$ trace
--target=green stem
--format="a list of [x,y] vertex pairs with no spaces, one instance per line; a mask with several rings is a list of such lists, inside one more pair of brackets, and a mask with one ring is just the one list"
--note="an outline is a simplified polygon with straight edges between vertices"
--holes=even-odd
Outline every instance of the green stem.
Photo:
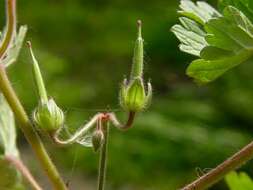
[[234,170],[238,168],[245,163],[253,158],[253,142],[251,142],[251,143],[242,148],[242,149],[229,158],[212,170],[199,178],[188,185],[182,188],[181,190],[203,190],[208,188],[220,180],[224,178],[225,175]]
[[0,65],[0,89],[10,106],[18,122],[20,127],[35,153],[43,168],[45,172],[53,186],[55,190],[67,190],[67,188],[64,182],[60,176],[55,166],[52,162],[44,146],[36,132],[34,131],[33,126],[26,113],[15,92],[11,85],[11,84],[6,73],[4,65]]
[[97,190],[104,190],[105,186],[106,170],[107,164],[107,160],[108,144],[109,128],[109,122],[107,121],[105,126],[104,127],[103,132],[104,130],[104,142],[101,149],[100,154],[99,169],[98,182],[98,186]]

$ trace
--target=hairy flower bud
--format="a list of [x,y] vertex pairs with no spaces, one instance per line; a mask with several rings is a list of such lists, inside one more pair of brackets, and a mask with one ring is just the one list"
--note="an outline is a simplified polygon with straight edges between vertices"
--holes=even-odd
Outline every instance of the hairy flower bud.
[[45,103],[43,102],[41,102],[34,112],[33,114],[33,118],[35,122],[35,123],[39,128],[41,130],[47,132],[51,132],[55,131],[59,128],[64,124],[64,114],[62,110],[58,107],[53,99],[49,99],[49,101]]
[[32,48],[31,42],[28,41],[27,44],[30,50],[30,52],[32,59],[33,73],[36,85],[40,100],[39,99],[39,104],[33,114],[33,118],[35,122],[35,123],[40,130],[47,132],[53,132],[60,128],[64,123],[64,114],[62,110],[58,107],[53,99],[48,99],[47,93],[43,79],[38,62],[35,57]]
[[138,26],[138,34],[137,39],[135,45],[133,61],[131,73],[129,83],[126,78],[121,86],[120,93],[120,104],[126,111],[137,112],[141,111],[150,104],[152,96],[152,87],[150,83],[147,84],[147,91],[146,93],[145,88],[143,80],[143,40],[141,34],[141,22],[140,20],[137,22]]
[[97,130],[93,133],[92,138],[92,143],[94,151],[96,152],[100,149],[104,142],[104,135],[102,130]]
[[143,82],[141,78],[136,78],[133,80],[128,84],[126,84],[126,79],[121,88],[120,95],[120,103],[124,110],[125,109],[127,111],[137,112],[141,111],[149,105],[151,101],[152,97],[152,87],[150,83],[148,83],[148,87],[147,92],[146,94],[145,89]]

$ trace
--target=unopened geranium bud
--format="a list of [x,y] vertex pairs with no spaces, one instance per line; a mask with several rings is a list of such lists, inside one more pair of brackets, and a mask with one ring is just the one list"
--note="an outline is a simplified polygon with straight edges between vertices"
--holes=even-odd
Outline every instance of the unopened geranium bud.
[[142,25],[142,24],[141,20],[138,20],[137,23],[138,31],[137,38],[135,44],[134,50],[133,61],[131,73],[131,75],[130,79],[133,79],[137,77],[142,77],[143,73],[144,52],[143,48],[143,44],[144,40],[143,40],[141,31]]
[[47,102],[40,102],[33,114],[33,118],[35,122],[35,123],[39,129],[40,130],[47,132],[53,132],[60,128],[64,123],[64,114],[62,110],[58,107],[53,99],[49,99],[49,101]]
[[63,126],[64,122],[64,115],[63,111],[59,108],[53,99],[48,99],[47,93],[42,75],[40,69],[38,62],[35,57],[32,48],[31,42],[28,41],[27,44],[30,50],[30,52],[32,59],[32,63],[33,73],[37,90],[39,97],[39,104],[37,108],[35,110],[33,114],[33,118],[36,125],[40,130],[47,132],[53,132]]
[[125,79],[121,87],[120,92],[120,105],[127,111],[133,112],[137,112],[141,111],[149,105],[151,101],[152,95],[152,87],[150,83],[147,84],[147,91],[146,93],[143,78],[143,41],[141,33],[141,22],[140,20],[137,22],[138,26],[138,34],[137,39],[135,45],[133,61],[131,73],[130,78],[130,80]]
[[121,105],[125,110],[134,111],[134,112],[139,111],[143,110],[142,109],[145,105],[145,92],[142,80],[141,78],[136,78],[136,79],[131,81],[130,84],[127,85],[123,84],[121,91],[121,95],[120,99]]
[[102,130],[95,130],[93,134],[92,135],[92,143],[94,151],[96,152],[100,149],[104,142],[104,135]]

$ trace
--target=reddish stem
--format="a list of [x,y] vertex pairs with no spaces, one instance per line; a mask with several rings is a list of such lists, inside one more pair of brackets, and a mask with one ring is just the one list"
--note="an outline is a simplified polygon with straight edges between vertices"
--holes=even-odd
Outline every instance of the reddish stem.
[[14,156],[10,155],[6,155],[5,158],[6,162],[7,161],[15,167],[24,177],[34,190],[42,190],[42,189],[32,175],[28,169],[22,161],[18,158]]

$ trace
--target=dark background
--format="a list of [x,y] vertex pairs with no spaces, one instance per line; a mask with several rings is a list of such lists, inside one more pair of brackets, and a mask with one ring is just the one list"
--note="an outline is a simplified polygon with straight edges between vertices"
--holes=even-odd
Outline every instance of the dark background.
[[[179,42],[170,31],[171,26],[177,22],[177,12],[179,1],[175,0],[158,0],[154,1],[140,0],[34,0],[18,0],[18,6],[19,24],[27,24],[29,28],[27,39],[32,41],[35,53],[39,61],[46,83],[48,92],[65,111],[68,125],[72,130],[76,129],[98,111],[102,111],[108,108],[112,109],[123,119],[124,115],[118,104],[118,96],[119,86],[124,77],[129,74],[131,65],[134,43],[136,36],[136,20],[140,18],[143,22],[143,36],[145,40],[145,80],[151,79],[154,90],[154,96],[151,107],[139,115],[133,128],[126,132],[122,132],[112,128],[110,136],[109,159],[107,182],[107,190],[174,190],[184,185],[215,166],[250,141],[252,137],[253,111],[253,94],[252,90],[253,82],[253,64],[242,65],[229,72],[214,82],[205,86],[198,86],[185,75],[185,69],[194,57],[179,51],[178,46]],[[77,145],[60,148],[53,145],[48,138],[43,137],[54,160],[73,190],[90,189],[95,189],[96,181],[98,156],[91,149]],[[27,48],[23,48],[19,61],[8,70],[13,84],[29,113],[36,107],[37,97],[31,71],[30,59]],[[20,133],[19,138],[22,156],[42,182],[46,182],[30,149]],[[212,189],[223,190],[227,189],[225,184],[221,182]],[[244,166],[241,170],[250,172],[252,162]],[[4,26],[4,14],[1,10],[1,25]],[[4,9],[4,0],[0,0],[0,10]],[[215,6],[217,1],[208,1]]]

